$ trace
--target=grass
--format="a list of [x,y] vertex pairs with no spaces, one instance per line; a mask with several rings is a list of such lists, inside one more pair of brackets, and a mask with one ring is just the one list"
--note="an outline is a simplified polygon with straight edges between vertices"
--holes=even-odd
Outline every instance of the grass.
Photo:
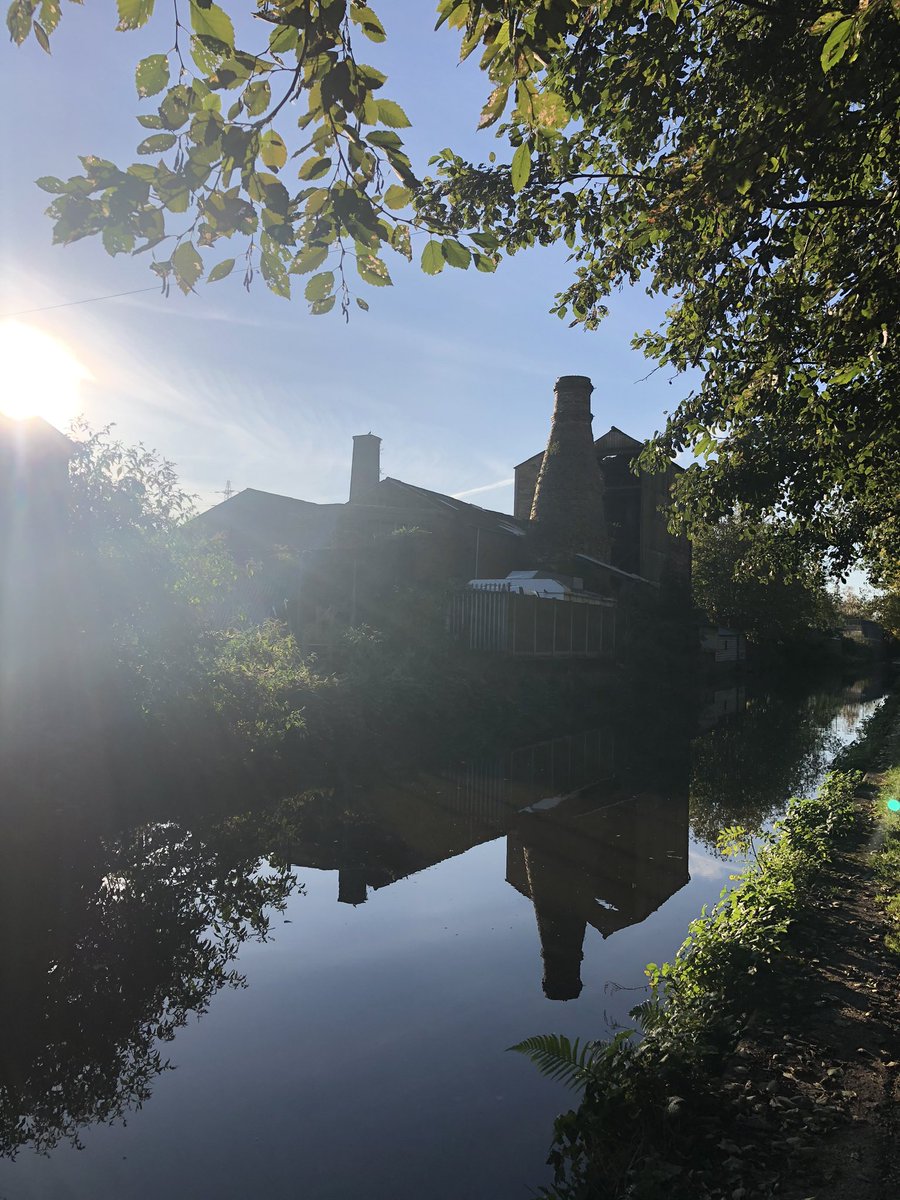
[[883,774],[879,792],[878,811],[879,847],[875,854],[873,863],[880,890],[879,894],[891,925],[886,941],[889,949],[900,955],[900,812],[888,807],[889,800],[900,800],[900,765],[895,765]]

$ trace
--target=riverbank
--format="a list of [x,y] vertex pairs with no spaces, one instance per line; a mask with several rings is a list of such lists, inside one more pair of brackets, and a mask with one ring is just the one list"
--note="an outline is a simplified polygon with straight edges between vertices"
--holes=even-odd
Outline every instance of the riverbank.
[[900,701],[891,697],[847,759],[870,768],[864,781],[859,772],[834,775],[817,800],[794,802],[776,836],[748,841],[735,830],[728,837],[733,849],[747,849],[751,862],[740,888],[694,924],[674,963],[647,969],[655,994],[632,1013],[646,1031],[639,1047],[626,1037],[581,1056],[580,1068],[565,1072],[558,1064],[574,1057],[566,1046],[536,1043],[528,1048],[540,1066],[586,1085],[582,1106],[558,1119],[551,1157],[557,1184],[548,1194],[563,1200],[606,1200],[621,1197],[747,1200],[776,1196],[797,1200],[892,1200],[900,1191],[896,1149],[900,1140],[900,817],[886,806],[900,779]]

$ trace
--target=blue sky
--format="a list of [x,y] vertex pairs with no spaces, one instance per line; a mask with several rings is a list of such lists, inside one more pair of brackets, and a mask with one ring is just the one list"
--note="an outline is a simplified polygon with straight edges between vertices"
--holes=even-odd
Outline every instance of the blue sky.
[[[258,284],[248,297],[237,277],[166,299],[154,293],[19,316],[17,320],[63,341],[90,375],[81,385],[82,407],[92,424],[115,422],[119,437],[152,445],[176,462],[184,484],[209,505],[229,478],[236,489],[252,486],[321,502],[346,499],[352,434],[371,430],[383,438],[382,467],[387,474],[501,509],[512,507],[511,468],[546,443],[554,379],[561,374],[587,374],[594,380],[595,432],[614,424],[641,438],[654,432],[687,385],[660,372],[639,383],[651,367],[629,344],[632,333],[656,324],[664,307],[635,288],[613,297],[612,315],[597,334],[571,329],[547,312],[554,294],[570,278],[564,252],[551,247],[506,260],[495,276],[447,269],[434,279],[392,257],[393,289],[361,289],[372,311],[354,314],[348,327],[337,314],[313,319],[302,298],[286,303]],[[51,246],[46,196],[32,181],[42,174],[65,176],[78,172],[77,154],[95,153],[126,165],[141,134],[132,74],[138,58],[171,45],[171,11],[167,6],[138,34],[114,34],[114,5],[66,5],[50,58],[34,43],[0,50],[4,163],[0,186],[0,315],[152,285],[145,258],[108,257],[96,240],[63,248]],[[487,84],[472,63],[458,66],[455,34],[433,31],[433,5],[383,0],[375,6],[390,34],[385,46],[367,46],[366,59],[391,77],[385,93],[403,105],[414,123],[407,139],[416,167],[444,145],[484,158],[499,143],[474,131]]]

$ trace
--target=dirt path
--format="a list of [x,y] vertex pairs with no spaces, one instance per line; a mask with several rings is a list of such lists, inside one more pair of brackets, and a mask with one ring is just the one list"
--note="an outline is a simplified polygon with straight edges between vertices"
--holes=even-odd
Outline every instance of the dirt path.
[[816,917],[801,932],[808,957],[809,978],[805,993],[815,995],[805,1028],[806,1069],[796,1069],[799,1092],[817,1106],[835,1103],[835,1120],[815,1149],[807,1171],[791,1170],[781,1193],[792,1200],[815,1196],[819,1200],[896,1200],[900,1195],[900,961],[885,949],[886,926],[866,850],[845,858],[840,874],[832,881],[841,891],[834,900],[824,901]]
[[[708,1196],[739,1200],[776,1196],[789,1200],[894,1200],[900,1199],[900,958],[885,948],[887,926],[870,862],[876,832],[871,801],[877,791],[878,775],[868,776],[861,802],[864,814],[859,846],[846,854],[819,887],[807,917],[794,928],[789,963],[773,1008],[751,1018],[751,1030],[728,1061],[720,1082],[722,1107],[713,1138],[728,1130],[714,1150],[726,1153]],[[882,753],[900,762],[900,722]]]

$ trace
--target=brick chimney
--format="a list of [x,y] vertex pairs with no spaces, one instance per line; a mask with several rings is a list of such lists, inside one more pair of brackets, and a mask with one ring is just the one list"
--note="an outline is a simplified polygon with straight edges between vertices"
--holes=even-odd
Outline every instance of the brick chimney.
[[375,489],[380,480],[380,454],[381,438],[371,433],[361,435],[354,435],[349,499],[351,503],[360,501]]
[[579,552],[608,562],[609,540],[605,517],[603,480],[594,449],[590,400],[593,387],[587,376],[561,376],[555,384],[555,403],[548,443],[537,480],[531,514],[533,540],[537,552],[546,562],[563,561]]

